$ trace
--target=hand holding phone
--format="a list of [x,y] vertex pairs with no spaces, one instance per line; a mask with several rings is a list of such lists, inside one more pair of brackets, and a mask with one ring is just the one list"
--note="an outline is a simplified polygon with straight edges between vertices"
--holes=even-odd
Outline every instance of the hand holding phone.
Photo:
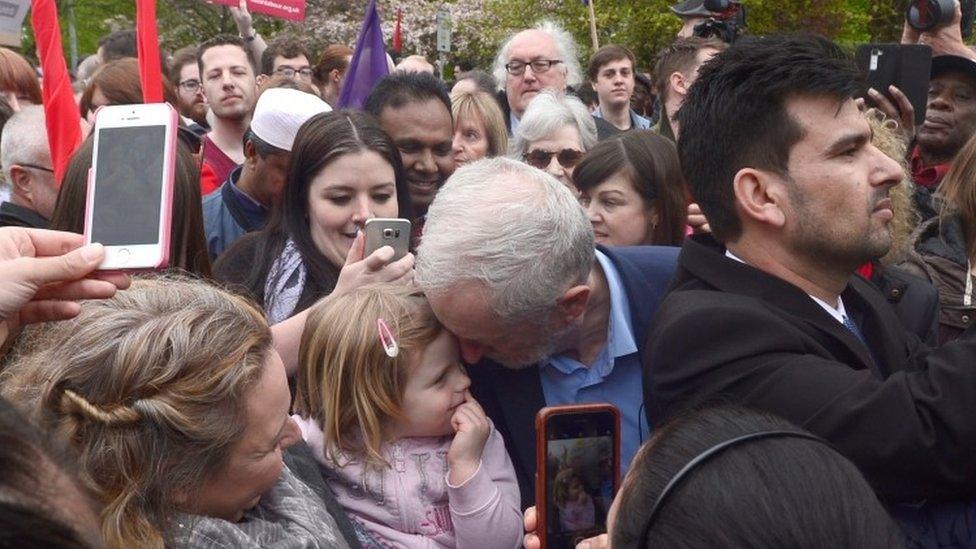
[[139,270],[164,268],[168,264],[177,126],[177,112],[166,103],[102,106],[95,114],[94,150],[89,179],[85,220],[85,243],[99,242],[105,246],[105,257],[99,270]]
[[366,220],[364,231],[366,235],[365,256],[369,256],[376,250],[384,246],[391,246],[394,250],[394,256],[392,261],[396,261],[405,256],[409,250],[411,231],[411,224],[409,220],[396,218],[375,218]]
[[454,438],[449,448],[447,457],[451,484],[456,486],[464,483],[476,472],[480,464],[484,448],[490,433],[490,424],[481,406],[473,397],[468,390],[465,395],[465,402],[457,408],[451,420],[451,424],[455,431]]
[[574,549],[578,543],[606,532],[607,514],[619,484],[620,438],[620,412],[611,404],[587,404],[544,408],[537,413],[536,532],[544,549]]

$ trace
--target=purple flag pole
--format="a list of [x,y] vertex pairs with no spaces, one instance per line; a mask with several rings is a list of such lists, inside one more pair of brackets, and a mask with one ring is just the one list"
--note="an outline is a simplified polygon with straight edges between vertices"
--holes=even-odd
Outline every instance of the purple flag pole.
[[377,82],[389,73],[383,36],[375,0],[370,0],[350,64],[346,74],[338,103],[339,108],[361,109],[367,97]]

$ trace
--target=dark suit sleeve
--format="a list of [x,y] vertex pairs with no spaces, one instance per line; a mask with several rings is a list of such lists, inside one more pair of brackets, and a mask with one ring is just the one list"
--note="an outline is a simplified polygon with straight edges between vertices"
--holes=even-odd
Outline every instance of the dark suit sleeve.
[[911,371],[899,371],[882,380],[869,370],[855,369],[834,360],[816,340],[763,305],[734,296],[705,292],[683,292],[679,300],[670,295],[648,336],[644,358],[645,403],[649,421],[655,426],[670,415],[707,403],[733,403],[777,414],[827,439],[858,466],[880,494],[903,501],[931,497],[972,497],[976,491],[976,344],[963,340],[931,351],[912,336],[907,349]]

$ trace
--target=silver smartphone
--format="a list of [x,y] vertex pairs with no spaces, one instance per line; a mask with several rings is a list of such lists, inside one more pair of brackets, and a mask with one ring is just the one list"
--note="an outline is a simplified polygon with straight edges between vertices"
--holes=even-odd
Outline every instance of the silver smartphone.
[[398,260],[406,255],[409,250],[411,231],[411,223],[408,219],[392,218],[374,218],[366,220],[365,227],[365,253],[364,257],[368,256],[376,250],[384,246],[390,246],[395,250],[393,261]]

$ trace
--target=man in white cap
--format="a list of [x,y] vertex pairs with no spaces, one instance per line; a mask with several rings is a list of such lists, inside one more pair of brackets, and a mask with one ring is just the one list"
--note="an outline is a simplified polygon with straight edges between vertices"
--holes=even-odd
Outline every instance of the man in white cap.
[[243,234],[263,228],[271,209],[280,197],[285,183],[293,144],[298,130],[303,123],[316,114],[331,111],[329,105],[314,95],[288,88],[271,88],[264,91],[258,99],[249,127],[244,136],[245,162],[233,170],[221,187],[203,199],[204,226],[209,254],[213,260]]

